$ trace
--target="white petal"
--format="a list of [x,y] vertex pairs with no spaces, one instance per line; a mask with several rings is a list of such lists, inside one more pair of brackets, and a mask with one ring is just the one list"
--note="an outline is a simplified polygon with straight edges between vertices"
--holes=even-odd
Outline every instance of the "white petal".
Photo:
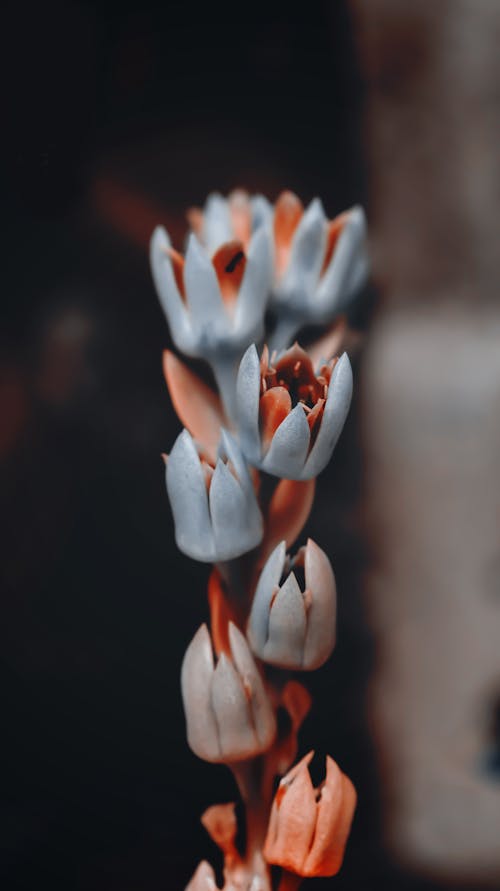
[[234,664],[243,681],[250,704],[255,730],[261,747],[266,748],[272,743],[276,730],[276,723],[273,711],[261,677],[244,636],[234,624],[229,623],[229,640]]
[[289,262],[279,290],[289,295],[295,308],[296,304],[307,305],[315,292],[318,282],[323,262],[326,244],[327,232],[327,222],[320,200],[314,199],[304,214],[293,236]]
[[178,437],[169,456],[166,469],[166,484],[175,524],[175,536],[178,548],[194,559],[210,563],[214,558],[214,541],[207,492],[198,452],[188,431],[184,430]]
[[171,260],[168,254],[168,249],[171,245],[169,237],[164,227],[157,226],[153,233],[150,245],[150,260],[153,279],[158,296],[169,325],[172,337],[178,348],[186,354],[191,355],[193,347],[193,338],[190,320],[183,300],[176,283]]
[[322,277],[316,292],[315,303],[317,321],[326,321],[341,310],[352,292],[351,281],[353,273],[365,251],[366,225],[364,213],[361,207],[354,207],[351,211],[336,244],[329,266]]
[[248,470],[248,466],[244,456],[238,444],[234,438],[227,430],[223,428],[221,434],[218,453],[220,458],[227,459],[231,462],[235,469],[238,480],[246,496],[247,495],[254,495],[253,483]]
[[235,316],[235,334],[245,335],[253,340],[260,340],[263,334],[264,316],[267,302],[270,292],[272,270],[271,257],[271,235],[267,227],[261,227],[252,237],[248,251],[246,265],[237,300]]
[[209,494],[210,512],[212,523],[217,561],[233,559],[257,546],[262,538],[262,524],[260,513],[256,513],[255,508],[250,498],[246,496],[242,488],[223,461],[219,459],[212,478]]
[[254,727],[249,705],[240,676],[231,662],[226,655],[222,652],[215,670],[212,686],[212,704],[217,723],[222,754],[224,759],[234,761],[253,756],[258,751],[259,746]]
[[184,280],[193,329],[200,339],[211,343],[215,330],[228,325],[228,320],[224,308],[218,280],[213,266],[207,254],[198,241],[195,235],[191,233],[189,237],[184,270]]
[[232,229],[231,221],[228,203],[224,197],[217,193],[212,193],[208,197],[203,210],[203,221],[202,238],[205,245],[210,256],[223,244],[229,241],[234,237]]
[[334,574],[329,559],[323,550],[309,538],[305,553],[305,584],[313,596],[307,614],[307,626],[303,667],[309,670],[316,669],[328,659],[335,645],[336,631],[336,587]]
[[210,864],[206,861],[201,861],[190,881],[186,887],[185,891],[217,891],[217,886],[215,880],[215,876],[214,871]]
[[301,478],[305,480],[317,476],[324,468],[329,461],[344,425],[349,409],[351,400],[353,383],[351,366],[347,354],[343,353],[333,370],[322,420],[316,440],[307,460]]
[[259,463],[261,450],[260,445],[259,422],[260,378],[260,363],[256,347],[253,343],[246,351],[241,360],[238,372],[236,389],[237,397],[238,425],[241,447],[248,460],[254,464]]
[[275,589],[279,584],[286,556],[286,541],[281,541],[271,553],[261,572],[255,592],[250,613],[248,628],[248,637],[253,650],[261,659],[269,631],[270,605]]
[[256,231],[261,225],[272,225],[273,208],[268,199],[261,195],[255,195],[250,200],[252,216],[252,231]]
[[346,288],[347,297],[344,305],[346,306],[352,300],[365,284],[368,278],[370,271],[370,262],[366,252],[357,257],[356,261],[352,269]]
[[271,608],[269,624],[269,636],[264,649],[264,660],[283,667],[299,669],[302,665],[306,630],[306,615],[303,597],[294,574],[290,573],[285,582],[278,592]]
[[181,671],[181,688],[187,724],[187,734],[190,747],[198,756],[210,761],[219,761],[221,756],[217,725],[212,707],[211,690],[214,673],[214,666],[211,639],[206,625],[202,625],[195,634],[185,653]]
[[299,403],[287,416],[277,429],[274,435],[269,449],[261,465],[262,469],[271,474],[288,479],[300,479],[303,471],[309,447],[310,437],[309,427],[303,407]]

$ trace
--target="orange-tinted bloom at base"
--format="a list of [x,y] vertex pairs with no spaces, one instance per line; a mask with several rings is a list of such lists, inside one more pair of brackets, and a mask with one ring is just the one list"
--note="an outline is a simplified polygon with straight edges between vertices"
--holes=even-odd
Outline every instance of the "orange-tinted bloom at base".
[[356,792],[349,778],[342,773],[335,761],[327,755],[326,762],[326,778],[318,788],[313,787],[308,767],[314,753],[310,751],[281,781],[273,802],[264,852],[265,859],[271,864],[280,866],[301,876],[331,876],[337,873],[341,867],[345,848],[356,804]]

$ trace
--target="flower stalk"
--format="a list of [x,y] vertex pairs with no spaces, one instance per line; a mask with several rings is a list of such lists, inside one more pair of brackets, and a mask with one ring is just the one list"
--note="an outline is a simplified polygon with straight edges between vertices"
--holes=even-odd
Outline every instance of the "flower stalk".
[[[216,393],[169,350],[164,354],[164,373],[172,402],[184,428],[166,459],[166,484],[179,548],[193,559],[214,564],[208,583],[210,626],[200,625],[187,649],[180,674],[188,742],[195,755],[207,761],[226,764],[232,772],[246,812],[246,843],[239,851],[234,803],[211,805],[201,820],[223,855],[224,891],[272,891],[270,865],[280,866],[279,891],[296,891],[304,876],[334,875],[340,868],[357,798],[353,785],[328,755],[325,780],[314,790],[308,768],[313,752],[296,763],[299,729],[312,704],[308,691],[290,672],[312,671],[330,659],[336,640],[336,590],[334,573],[326,553],[310,538],[292,557],[286,554],[300,536],[313,504],[316,478],[330,460],[348,414],[352,390],[350,358],[341,350],[346,328],[343,313],[367,279],[364,213],[357,206],[329,222],[318,198],[306,209],[290,191],[282,194],[273,206],[267,199],[238,190],[226,197],[213,193],[203,207],[189,211],[191,229],[185,258],[174,249],[166,231],[158,226],[151,240],[152,275],[176,348],[187,356],[204,359],[210,366],[217,386]],[[209,862],[200,862],[186,891],[217,891],[215,873]],[[332,325],[324,337],[306,350],[293,341],[305,325]],[[273,334],[265,329],[269,313],[274,314]],[[274,796],[275,778],[283,777]]]

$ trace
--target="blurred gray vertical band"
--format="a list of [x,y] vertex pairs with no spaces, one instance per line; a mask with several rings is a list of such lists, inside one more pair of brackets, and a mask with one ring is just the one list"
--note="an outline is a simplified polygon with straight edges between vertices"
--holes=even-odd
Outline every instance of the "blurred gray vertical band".
[[498,526],[500,514],[500,256],[497,231],[500,206],[500,120],[497,97],[500,80],[500,4],[494,0],[424,0],[416,5],[389,0],[352,0],[351,5],[367,88],[366,133],[371,179],[369,228],[375,280],[382,290],[381,306],[365,360],[361,384],[366,476],[365,506],[375,562],[368,576],[365,599],[376,639],[377,667],[370,706],[376,731],[383,802],[384,833],[392,854],[406,865],[440,879],[499,885],[500,876],[500,783],[498,742],[495,714],[500,697],[500,565]]

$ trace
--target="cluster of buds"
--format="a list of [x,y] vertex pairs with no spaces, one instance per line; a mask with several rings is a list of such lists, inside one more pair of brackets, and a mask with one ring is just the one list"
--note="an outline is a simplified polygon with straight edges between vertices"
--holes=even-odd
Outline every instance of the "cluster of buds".
[[[365,282],[368,270],[364,213],[358,206],[329,221],[318,198],[306,209],[290,191],[282,194],[273,206],[262,196],[236,191],[225,198],[215,193],[187,215],[191,227],[185,257],[176,250],[164,228],[156,228],[151,241],[152,274],[175,347],[187,356],[207,361],[217,384],[216,392],[171,351],[164,354],[164,372],[172,401],[183,427],[166,461],[166,485],[179,549],[193,559],[214,564],[209,583],[210,629],[203,623],[188,646],[182,666],[181,684],[189,745],[195,754],[206,761],[227,764],[233,772],[247,810],[245,851],[237,849],[234,805],[215,805],[204,814],[203,823],[223,853],[225,891],[271,891],[270,865],[281,866],[280,889],[294,887],[306,876],[330,876],[340,869],[357,798],[351,782],[328,755],[326,762],[326,779],[314,790],[308,768],[313,752],[290,769],[298,751],[297,734],[310,706],[310,695],[299,681],[280,679],[280,671],[310,671],[324,664],[334,650],[336,635],[336,584],[329,558],[311,538],[292,558],[286,554],[301,533],[314,500],[315,479],[329,462],[347,417],[352,393],[352,369],[346,352],[337,357],[346,331],[345,312]],[[192,891],[217,891],[214,870],[203,860],[187,887]],[[306,350],[293,340],[304,325],[330,325],[325,337]],[[278,709],[289,714],[285,725],[277,720]],[[274,795],[275,777],[286,773]]]

